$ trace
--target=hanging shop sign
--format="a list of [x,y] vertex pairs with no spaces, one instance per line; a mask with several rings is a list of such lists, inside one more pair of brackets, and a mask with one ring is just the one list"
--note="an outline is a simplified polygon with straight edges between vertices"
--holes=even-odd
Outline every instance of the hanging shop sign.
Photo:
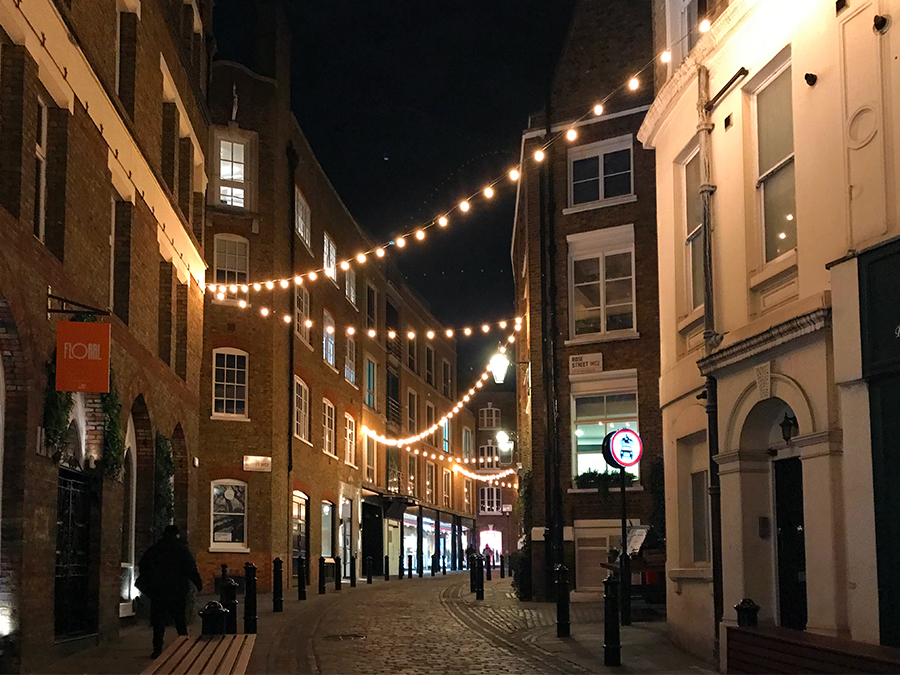
[[570,356],[569,369],[569,373],[570,377],[574,376],[595,374],[603,372],[603,357],[602,353],[592,353],[590,354],[576,355]]
[[602,447],[604,458],[608,464],[615,467],[626,468],[637,465],[641,458],[643,449],[641,438],[635,431],[625,428],[610,433],[605,438]]
[[243,470],[249,472],[272,472],[272,458],[269,456],[245,456],[243,458]]
[[95,393],[109,393],[110,345],[110,325],[106,323],[98,323],[59,321],[57,327],[56,391]]

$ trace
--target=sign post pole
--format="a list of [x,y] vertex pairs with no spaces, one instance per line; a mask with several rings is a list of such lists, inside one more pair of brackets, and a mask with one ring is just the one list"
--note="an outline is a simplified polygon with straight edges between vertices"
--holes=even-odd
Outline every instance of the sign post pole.
[[630,559],[628,555],[626,493],[625,467],[620,465],[621,520],[621,526],[622,548],[620,560],[621,570],[621,625],[626,626],[631,625],[631,586]]

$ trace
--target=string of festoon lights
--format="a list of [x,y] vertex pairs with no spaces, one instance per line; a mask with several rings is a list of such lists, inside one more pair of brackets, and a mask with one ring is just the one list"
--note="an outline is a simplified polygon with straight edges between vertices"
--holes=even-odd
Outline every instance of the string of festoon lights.
[[[451,208],[437,215],[432,219],[379,244],[360,251],[351,257],[335,262],[333,266],[322,266],[293,276],[243,282],[239,284],[209,283],[205,289],[215,293],[218,300],[223,300],[228,292],[234,294],[239,290],[244,294],[290,288],[291,284],[299,285],[325,277],[335,280],[337,267],[345,272],[365,264],[373,257],[383,259],[389,250],[402,251],[412,242],[422,242],[426,239],[428,231],[434,228],[443,229],[450,227],[451,219],[469,214],[476,205],[490,203],[502,187],[514,184],[518,181],[524,168],[523,164],[518,164],[490,181],[481,189],[460,200]],[[600,99],[580,117],[565,126],[563,130],[547,139],[532,155],[532,160],[537,163],[544,162],[549,147],[562,140],[572,143],[578,139],[578,125],[586,119],[603,115],[605,106],[612,97],[621,91],[637,92],[642,86],[641,79],[646,71],[658,62],[671,63],[673,49],[696,32],[707,33],[711,27],[709,19],[704,18],[687,34],[669,45],[630,76],[627,80]],[[709,16],[722,4],[720,0],[708,9]],[[237,304],[243,309],[250,305],[246,300]]]

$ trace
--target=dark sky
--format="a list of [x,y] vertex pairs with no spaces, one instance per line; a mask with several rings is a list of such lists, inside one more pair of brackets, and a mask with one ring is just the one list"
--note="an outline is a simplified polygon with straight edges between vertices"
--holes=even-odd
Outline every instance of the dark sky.
[[[517,163],[522,129],[526,128],[528,115],[542,106],[548,75],[552,71],[568,26],[573,0],[294,0],[289,3],[293,37],[293,108],[322,166],[358,223],[380,241],[429,221]],[[515,187],[505,183],[489,206],[479,203],[464,217],[458,215],[446,231],[430,230],[428,239],[393,257],[413,287],[428,301],[435,316],[447,325],[477,324],[510,316],[515,311],[510,249]],[[472,369],[480,371],[496,340],[459,340],[461,384],[468,381]]]

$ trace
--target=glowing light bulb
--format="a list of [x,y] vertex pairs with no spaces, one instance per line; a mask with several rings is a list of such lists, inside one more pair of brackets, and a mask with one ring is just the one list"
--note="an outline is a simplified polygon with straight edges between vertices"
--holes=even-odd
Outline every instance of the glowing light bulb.
[[317,278],[317,273],[313,271],[308,274],[308,278],[312,281],[315,281]]
[[241,287],[241,291],[242,293],[246,293],[249,291],[249,287],[246,285],[242,285]]
[[246,308],[247,304],[245,300],[240,300],[238,304],[241,309]]
[[707,33],[711,28],[711,22],[707,19],[703,19],[699,25],[699,29],[701,33]]
[[329,326],[326,327],[326,333],[330,334],[329,335],[334,333],[334,327],[329,325]]
[[470,206],[468,202],[464,200],[464,201],[460,202],[459,207],[461,211],[465,212],[469,211],[470,207]]
[[632,77],[629,82],[628,86],[630,90],[634,91],[638,89],[640,85],[640,80],[636,77]]
[[266,287],[268,290],[272,290],[274,287],[274,282],[270,281],[266,282]]
[[488,187],[484,189],[484,193],[485,197],[489,199],[493,197],[494,193],[494,191],[492,187]]
[[384,257],[385,253],[384,249],[382,248],[378,248],[375,253],[378,258],[380,258]]
[[447,329],[445,332],[445,333],[448,338],[452,338],[454,333],[452,329]]
[[520,172],[516,169],[515,168],[510,170],[508,175],[511,180],[516,181],[518,180],[520,176]]
[[254,291],[260,291],[261,289],[261,284],[259,283],[254,283],[253,286]]
[[261,315],[265,317],[269,315],[269,309],[264,307],[260,310]]
[[388,335],[389,339],[393,340],[396,336],[396,332],[392,330],[391,329],[388,333]]
[[214,292],[218,289],[217,288],[216,284],[209,284],[208,286],[208,290]]
[[311,328],[313,325],[313,324],[312,320],[308,319],[306,319],[304,323],[304,324],[307,328]]
[[665,51],[660,55],[661,62],[665,63],[669,63],[671,60],[671,52],[669,51]]
[[400,237],[395,241],[395,245],[400,248],[401,248],[405,247],[406,243],[404,238]]
[[340,265],[341,269],[345,271],[349,270],[350,266],[350,265],[348,261],[342,261]]
[[291,316],[289,315],[284,315],[283,318],[284,322],[287,324],[291,323]]
[[789,214],[786,216],[786,220],[791,221],[795,220],[793,214]]
[[281,280],[280,283],[281,288],[285,289],[288,288],[289,284],[288,280]]
[[424,230],[419,230],[417,231],[415,235],[416,239],[420,241],[425,239],[425,234]]
[[482,327],[482,331],[487,334],[490,330],[490,326],[488,324],[484,324]]
[[438,220],[438,224],[442,227],[446,227],[448,224],[448,220],[446,216],[441,216]]
[[476,388],[481,388],[483,385],[483,383],[480,379],[476,384]]
[[601,104],[596,104],[593,109],[593,112],[595,116],[600,116],[603,112],[603,105]]
[[369,329],[368,331],[368,335],[370,338],[374,338],[376,335],[376,331],[373,329]]
[[428,331],[426,334],[426,335],[428,339],[432,339],[436,336],[435,335],[434,331]]
[[778,238],[782,240],[786,239],[786,233],[782,232],[778,234]]
[[567,140],[572,141],[576,140],[577,136],[577,131],[574,129],[569,129],[566,134],[566,136]]
[[225,294],[223,293],[218,293],[216,297],[220,301],[225,299]]
[[464,333],[466,336],[470,336],[472,333],[471,328],[468,328],[468,327],[464,329]]
[[463,397],[463,399],[466,403],[467,402],[470,400],[470,396],[468,394]]
[[545,159],[545,155],[544,151],[539,149],[534,154],[534,158],[537,162],[541,162]]
[[411,339],[415,339],[415,332],[413,331],[409,331],[407,334],[408,339],[413,340]]
[[505,329],[507,326],[507,322],[505,321],[501,321],[500,323],[499,321],[499,326],[501,329]]
[[508,342],[510,343],[514,343],[515,341],[515,337],[514,335],[510,335],[508,338]]
[[351,336],[355,334],[355,329],[353,326],[349,326],[346,331],[348,335],[352,335]]
[[359,264],[362,264],[366,262],[367,258],[365,254],[365,253],[360,252],[362,253],[357,254],[356,259]]

